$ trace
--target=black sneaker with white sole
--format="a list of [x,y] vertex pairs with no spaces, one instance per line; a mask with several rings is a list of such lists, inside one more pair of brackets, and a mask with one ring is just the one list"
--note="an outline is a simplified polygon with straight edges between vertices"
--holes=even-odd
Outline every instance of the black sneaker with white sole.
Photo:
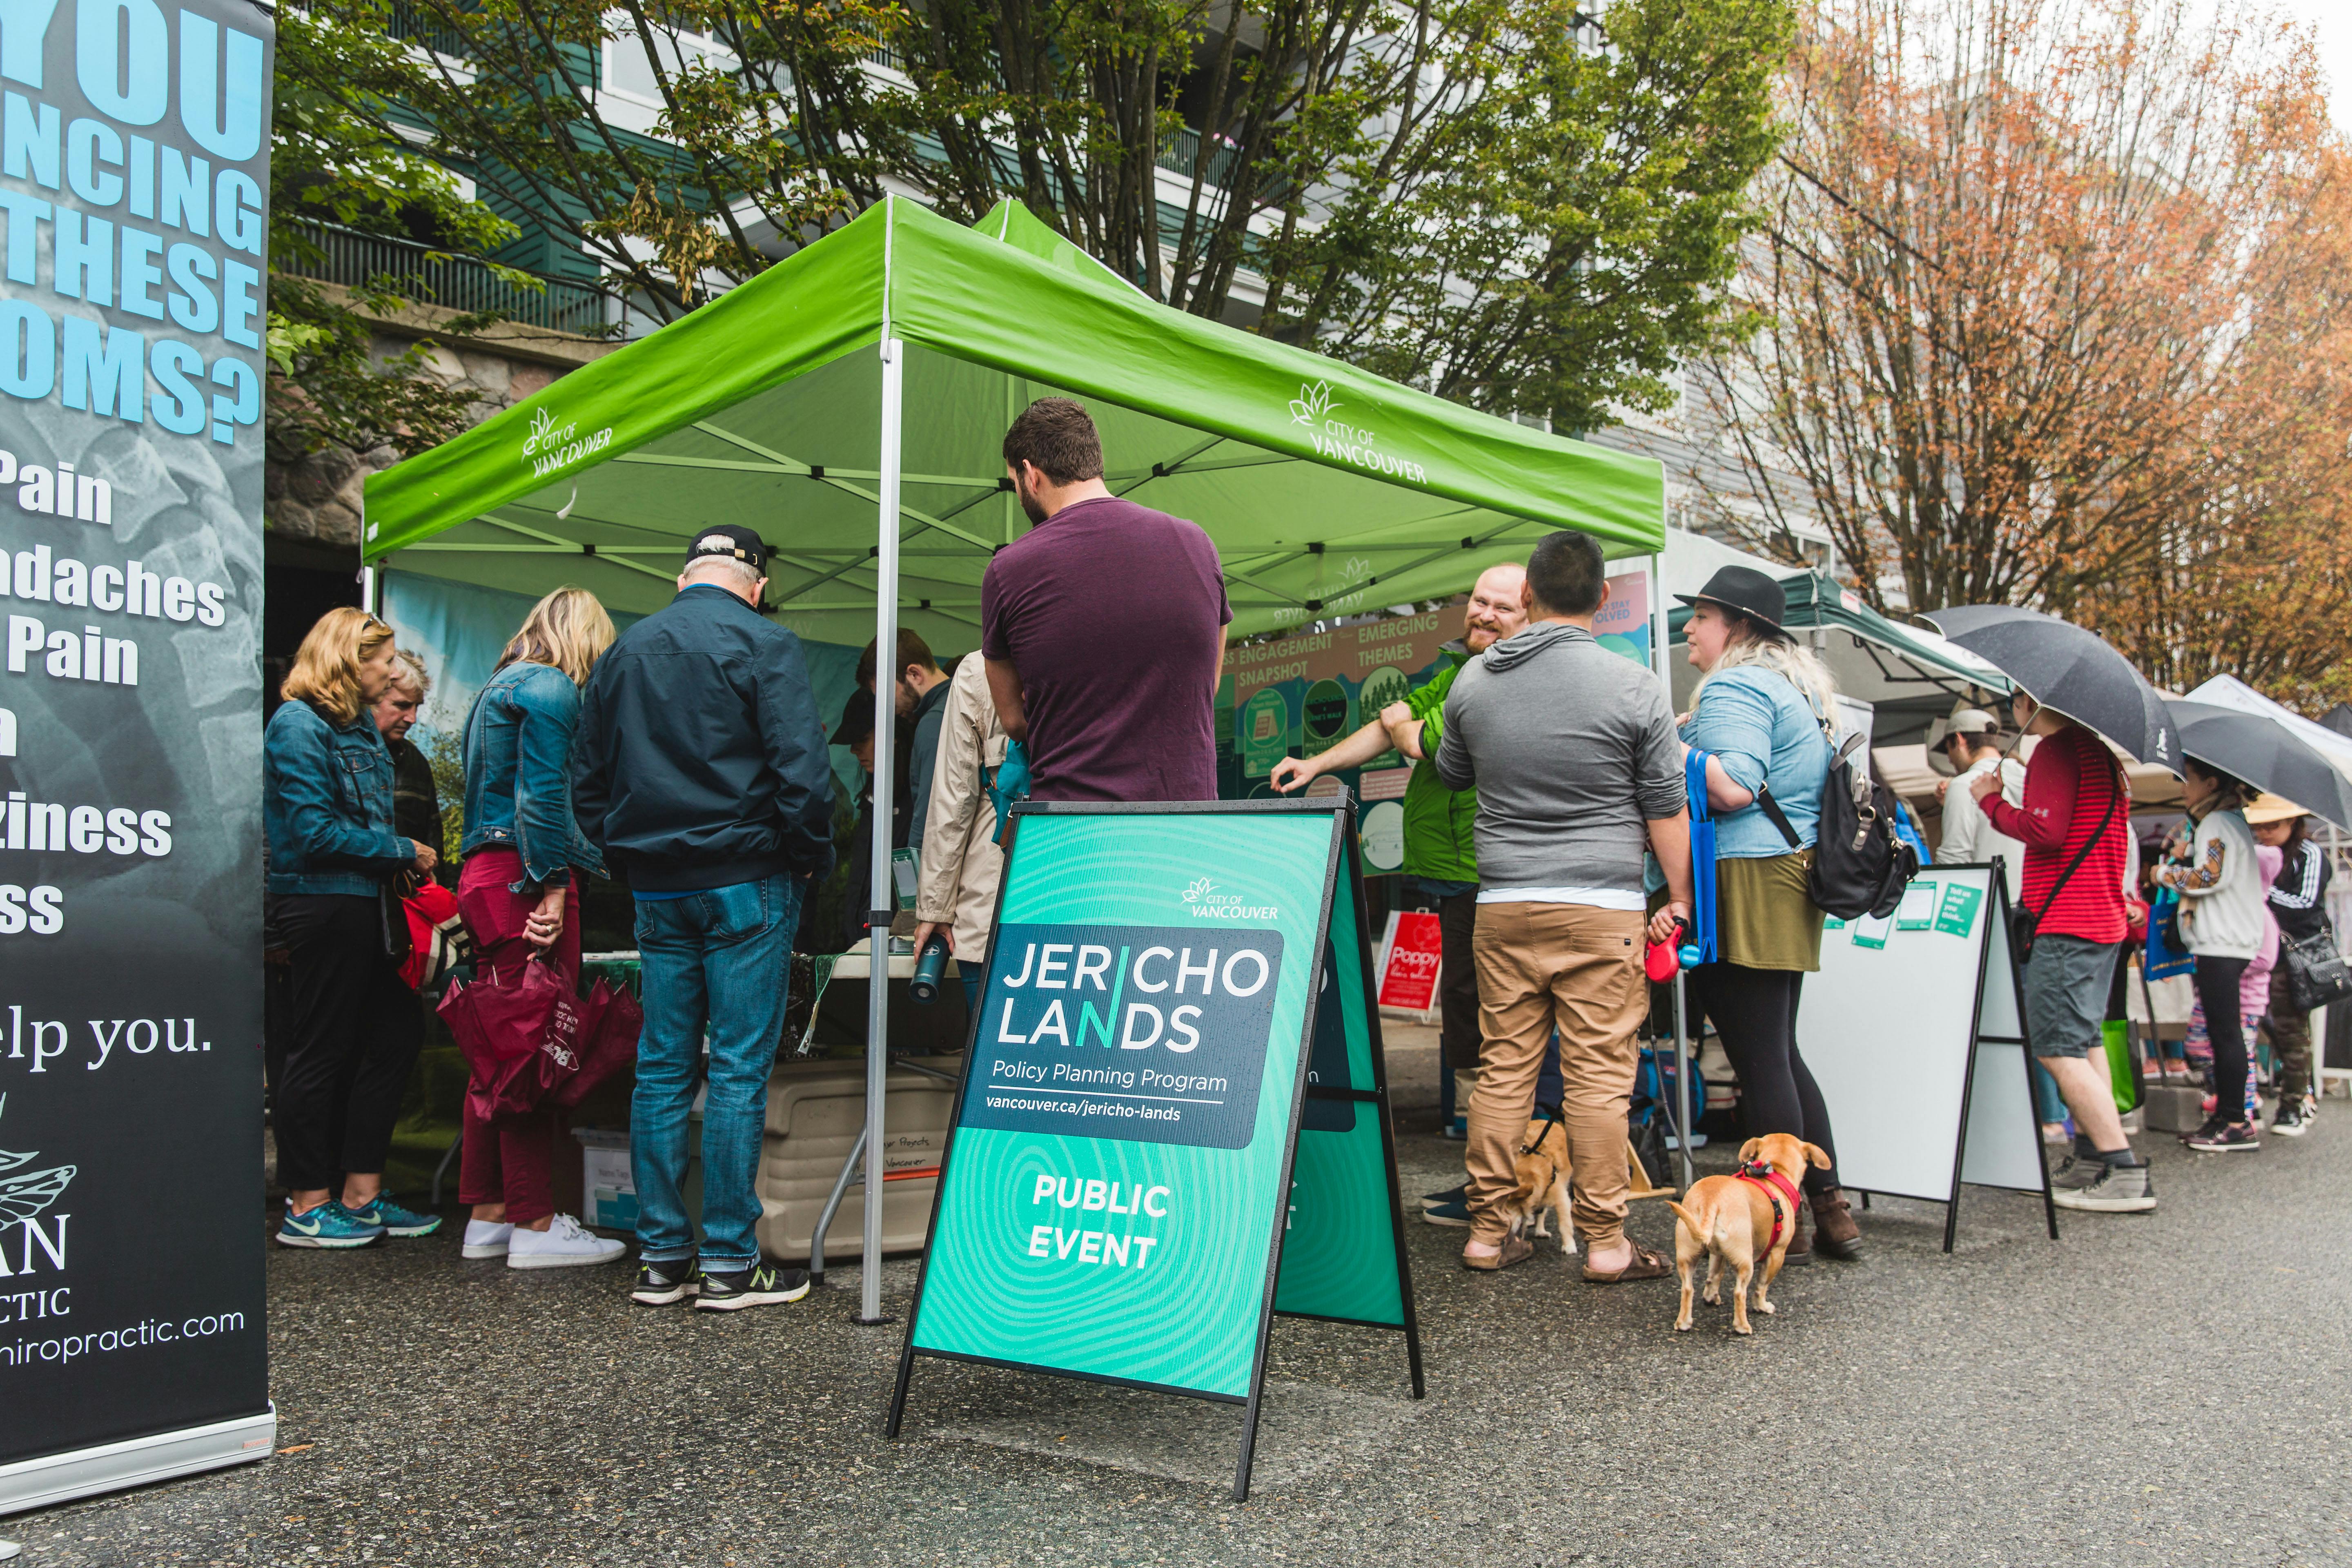
[[762,1264],[751,1268],[723,1272],[705,1269],[699,1276],[699,1291],[693,1305],[698,1310],[720,1311],[799,1300],[810,1293],[812,1280],[808,1271],[799,1268],[786,1268]]
[[2230,1125],[2229,1118],[2217,1113],[2207,1118],[2196,1130],[2178,1134],[2181,1142],[2193,1145],[2199,1141],[2215,1137]]
[[1467,1183],[1443,1191],[1423,1194],[1419,1201],[1419,1206],[1425,1211],[1451,1205],[1465,1205],[1467,1195]]
[[2311,1101],[2303,1096],[2289,1096],[2281,1101],[2270,1129],[2273,1133],[2283,1136],[2298,1137],[2307,1131],[2315,1117]]
[[2200,1152],[2244,1152],[2257,1150],[2261,1147],[2261,1141],[2251,1124],[2242,1122],[2224,1123],[2218,1131],[2200,1133],[2189,1140],[2189,1148]]
[[699,1288],[700,1280],[697,1259],[688,1258],[662,1261],[642,1260],[636,1281],[631,1292],[631,1300],[636,1303],[655,1306],[667,1305],[695,1297]]

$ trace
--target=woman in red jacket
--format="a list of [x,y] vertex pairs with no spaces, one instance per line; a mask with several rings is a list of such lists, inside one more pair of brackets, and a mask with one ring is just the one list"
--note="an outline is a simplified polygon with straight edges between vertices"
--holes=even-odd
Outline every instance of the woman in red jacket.
[[1990,773],[1971,782],[1971,792],[1996,830],[2025,844],[2021,905],[2036,921],[2032,951],[2022,970],[2026,1032],[2033,1053],[2059,1087],[2076,1126],[2074,1152],[2053,1180],[2054,1201],[2063,1207],[2098,1212],[2143,1212],[2156,1207],[2147,1162],[2132,1149],[2123,1131],[2105,1064],[2103,1026],[2114,970],[2129,926],[2122,889],[2130,846],[2128,781],[2120,764],[2097,734],[2019,691],[2011,702],[2020,729],[2040,738],[2026,768],[2022,805],[2011,806],[2000,797],[1999,775]]

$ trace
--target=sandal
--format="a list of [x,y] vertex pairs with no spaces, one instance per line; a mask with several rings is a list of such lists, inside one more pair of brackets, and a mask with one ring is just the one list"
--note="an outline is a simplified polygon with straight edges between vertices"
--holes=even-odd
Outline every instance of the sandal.
[[1670,1260],[1657,1251],[1634,1244],[1633,1257],[1625,1266],[1614,1271],[1596,1270],[1588,1261],[1582,1271],[1584,1279],[1589,1282],[1607,1284],[1651,1279],[1665,1277],[1670,1271]]
[[1526,1260],[1534,1255],[1533,1243],[1514,1233],[1506,1237],[1498,1253],[1490,1257],[1474,1257],[1465,1250],[1461,1258],[1462,1266],[1467,1269],[1490,1272],[1498,1271]]

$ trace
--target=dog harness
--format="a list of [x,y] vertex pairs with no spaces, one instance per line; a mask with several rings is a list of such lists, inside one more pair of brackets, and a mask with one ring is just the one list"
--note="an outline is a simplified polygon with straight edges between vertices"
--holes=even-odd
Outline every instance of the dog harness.
[[[1772,1208],[1773,1230],[1767,1252],[1779,1247],[1785,1228],[1793,1236],[1799,1196],[1795,1185],[1782,1173],[1759,1160],[1743,1163],[1737,1174],[1738,1178],[1763,1189]],[[1784,1216],[1782,1197],[1787,1199],[1789,1208]]]

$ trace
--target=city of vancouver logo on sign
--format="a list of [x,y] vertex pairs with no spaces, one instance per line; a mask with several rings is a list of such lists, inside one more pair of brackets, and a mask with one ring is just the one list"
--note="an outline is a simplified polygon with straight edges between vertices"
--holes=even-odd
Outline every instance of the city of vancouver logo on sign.
[[1279,918],[1278,908],[1272,906],[1246,905],[1240,895],[1218,892],[1215,882],[1204,877],[1196,879],[1180,895],[1181,902],[1188,906],[1188,913],[1194,919],[1222,921],[1271,921]]

